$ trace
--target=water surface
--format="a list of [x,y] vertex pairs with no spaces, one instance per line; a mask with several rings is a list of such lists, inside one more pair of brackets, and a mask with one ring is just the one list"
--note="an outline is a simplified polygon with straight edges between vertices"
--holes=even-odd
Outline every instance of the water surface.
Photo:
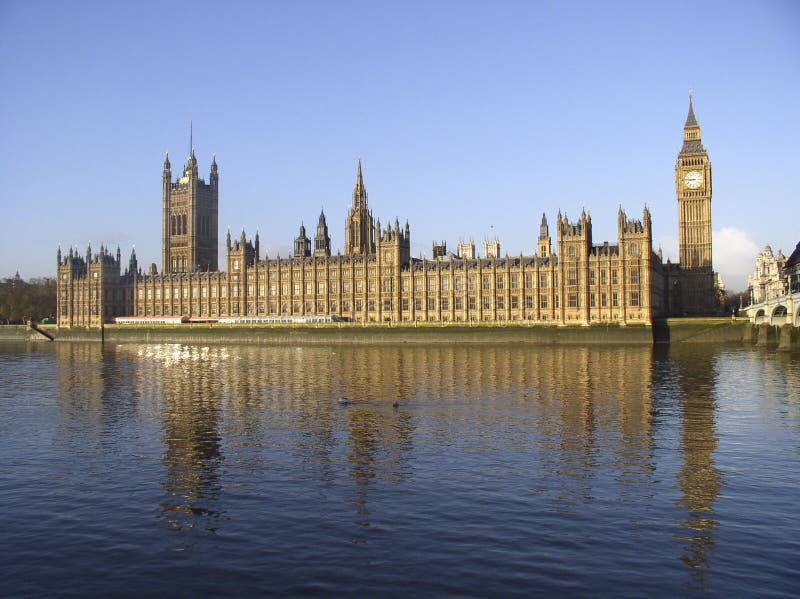
[[0,588],[4,595],[212,594],[461,595],[611,594],[616,595],[787,595],[798,590],[797,557],[800,553],[800,355],[739,348],[701,348],[456,346],[450,347],[266,347],[56,343],[0,345],[0,509],[3,513]]

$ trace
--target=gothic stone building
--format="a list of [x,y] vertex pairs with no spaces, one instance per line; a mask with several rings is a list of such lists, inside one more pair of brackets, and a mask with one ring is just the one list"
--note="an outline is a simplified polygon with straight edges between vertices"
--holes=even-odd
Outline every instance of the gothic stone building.
[[119,249],[113,254],[103,247],[95,254],[89,247],[84,258],[72,249],[64,257],[58,252],[58,322],[60,326],[98,326],[119,316],[158,317],[177,316],[211,320],[221,317],[287,317],[321,315],[357,322],[431,322],[508,321],[581,326],[594,323],[650,324],[654,318],[670,314],[705,314],[713,311],[714,291],[711,258],[711,169],[690,100],[683,145],[675,169],[679,216],[679,264],[662,263],[661,255],[653,250],[650,212],[645,208],[640,219],[629,219],[621,208],[618,213],[618,243],[594,243],[591,217],[582,211],[575,222],[559,212],[556,221],[556,244],[553,248],[547,217],[543,214],[535,254],[500,257],[498,248],[481,258],[459,245],[459,256],[436,250],[434,259],[411,258],[409,225],[397,222],[383,227],[369,209],[360,160],[351,205],[346,221],[344,254],[332,255],[325,213],[321,212],[313,245],[302,225],[290,258],[260,258],[259,235],[226,240],[225,270],[219,271],[217,254],[218,174],[216,160],[212,162],[209,184],[199,177],[193,148],[178,182],[173,182],[168,156],[163,165],[162,208],[162,262],[160,274],[155,264],[143,272],[133,252],[124,272]]

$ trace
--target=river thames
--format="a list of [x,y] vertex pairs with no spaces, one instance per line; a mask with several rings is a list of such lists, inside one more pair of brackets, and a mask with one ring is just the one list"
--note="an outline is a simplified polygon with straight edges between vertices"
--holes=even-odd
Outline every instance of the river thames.
[[76,343],[0,344],[0,504],[3,533],[0,590],[4,596],[171,595],[552,595],[676,596],[793,595],[800,589],[800,354],[730,347],[519,347],[511,345],[332,347],[203,346]]

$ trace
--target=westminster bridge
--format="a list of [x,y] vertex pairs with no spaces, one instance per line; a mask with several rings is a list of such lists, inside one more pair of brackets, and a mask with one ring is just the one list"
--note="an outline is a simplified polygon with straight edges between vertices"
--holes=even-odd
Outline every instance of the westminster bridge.
[[779,325],[790,324],[796,327],[800,327],[800,289],[795,289],[792,293],[788,293],[777,297],[768,299],[762,302],[750,305],[746,308],[747,314],[751,322],[755,324],[760,324]]

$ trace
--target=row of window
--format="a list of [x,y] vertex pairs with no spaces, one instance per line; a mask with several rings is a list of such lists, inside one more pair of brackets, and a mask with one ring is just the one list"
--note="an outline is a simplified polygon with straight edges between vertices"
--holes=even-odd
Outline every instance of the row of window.
[[[627,245],[628,254],[634,256],[639,255],[639,250],[638,243],[632,242]],[[572,245],[567,248],[567,255],[571,258],[575,258],[578,253],[578,249],[576,245]]]
[[[291,305],[296,313],[303,309],[307,312],[312,312],[315,308],[318,313],[336,313],[338,308],[337,301],[331,301],[327,304],[321,300],[316,302],[295,300],[296,301],[269,302],[270,312],[275,313],[280,305],[281,312],[287,313]],[[484,295],[479,298],[475,296],[468,296],[466,304],[469,311],[477,311],[480,298],[480,308],[485,311],[494,309],[506,310],[505,296],[496,296]],[[619,293],[589,294],[590,308],[600,307],[619,307]],[[524,297],[524,309],[549,309],[550,296],[546,294],[538,295],[538,307],[536,303],[537,296],[529,295]],[[422,311],[426,309],[430,312],[437,310],[436,298],[413,298],[414,311]],[[580,294],[572,292],[567,294],[567,308],[581,308],[583,303]],[[631,291],[628,306],[633,308],[640,307],[640,292]],[[199,305],[202,314],[217,312],[217,304],[204,302]],[[464,309],[464,298],[455,297],[452,303],[453,310],[460,311]],[[382,299],[382,310],[388,312],[393,310],[394,302],[392,298]],[[513,294],[509,306],[511,310],[519,310],[521,297]],[[451,307],[449,298],[440,298],[438,308],[447,312]],[[367,299],[366,304],[367,310],[371,312],[375,310],[379,300]],[[363,300],[357,299],[352,303],[356,312],[361,312],[365,305]],[[402,311],[408,311],[411,304],[409,298],[402,298],[400,306]],[[342,300],[341,305],[343,313],[349,312],[351,304],[349,300]],[[234,302],[232,306],[233,313],[239,313],[239,302]],[[559,295],[553,295],[555,309],[559,308]],[[258,309],[262,314],[265,310],[266,303],[258,303]],[[146,308],[147,315],[154,309],[149,304]],[[179,304],[174,304],[173,311],[180,311]],[[251,304],[248,313],[253,311],[255,304]],[[155,309],[155,315],[159,314],[159,305]]]
[[[300,295],[302,289],[307,296],[314,293],[314,284],[307,280],[304,285],[300,282],[295,282],[291,288],[295,295]],[[567,269],[567,286],[578,286],[578,269]],[[629,274],[629,283],[637,286],[640,281],[640,270],[632,267]],[[393,291],[395,280],[387,278],[382,281],[382,291],[389,293]],[[414,280],[414,291],[420,292],[425,290],[425,280],[417,276]],[[460,276],[453,279],[453,292],[463,292],[463,280]],[[549,273],[540,273],[539,287],[545,289],[549,287]],[[468,279],[467,289],[472,292],[476,291],[477,278],[472,274]],[[519,289],[519,275],[510,275],[510,290]],[[501,290],[506,288],[505,276],[497,276],[495,288]],[[531,273],[525,276],[525,288],[529,289],[534,288],[534,278]],[[441,278],[440,290],[446,292],[450,291],[450,279]],[[427,286],[428,291],[436,291],[436,277],[428,277]],[[600,285],[608,285],[608,271],[600,270]],[[377,284],[375,280],[367,280],[368,293],[376,292]],[[481,281],[484,289],[491,288],[491,276],[485,275]],[[618,270],[611,270],[611,285],[619,284]],[[272,283],[269,289],[269,296],[278,296],[278,283]],[[355,293],[363,293],[364,286],[362,280],[355,280]],[[402,292],[409,292],[410,281],[405,277],[401,282]],[[589,285],[593,287],[596,283],[596,271],[592,270],[589,274]],[[350,281],[343,281],[341,285],[342,293],[350,293]],[[329,291],[334,294],[338,292],[338,283],[332,280],[329,284]],[[317,293],[321,295],[325,293],[325,282],[317,282]],[[235,283],[232,287],[232,297],[239,297],[239,286]],[[288,296],[290,288],[288,285],[281,285],[281,295]],[[207,296],[209,287],[203,286],[199,288],[203,298]],[[217,297],[217,285],[210,287],[211,297]],[[161,288],[155,288],[156,299],[161,299]],[[248,286],[248,295],[255,295],[255,287]],[[227,286],[222,286],[220,292],[224,298],[227,293]],[[170,298],[170,289],[164,289],[165,300]],[[153,288],[147,290],[147,298],[152,300]],[[265,286],[261,285],[259,289],[259,295],[265,295]],[[188,287],[183,287],[184,296],[188,296]],[[553,273],[554,284],[557,285],[557,273]],[[194,296],[198,294],[198,287],[193,287]],[[139,298],[143,299],[143,290],[139,289]],[[174,294],[178,297],[179,287]]]

